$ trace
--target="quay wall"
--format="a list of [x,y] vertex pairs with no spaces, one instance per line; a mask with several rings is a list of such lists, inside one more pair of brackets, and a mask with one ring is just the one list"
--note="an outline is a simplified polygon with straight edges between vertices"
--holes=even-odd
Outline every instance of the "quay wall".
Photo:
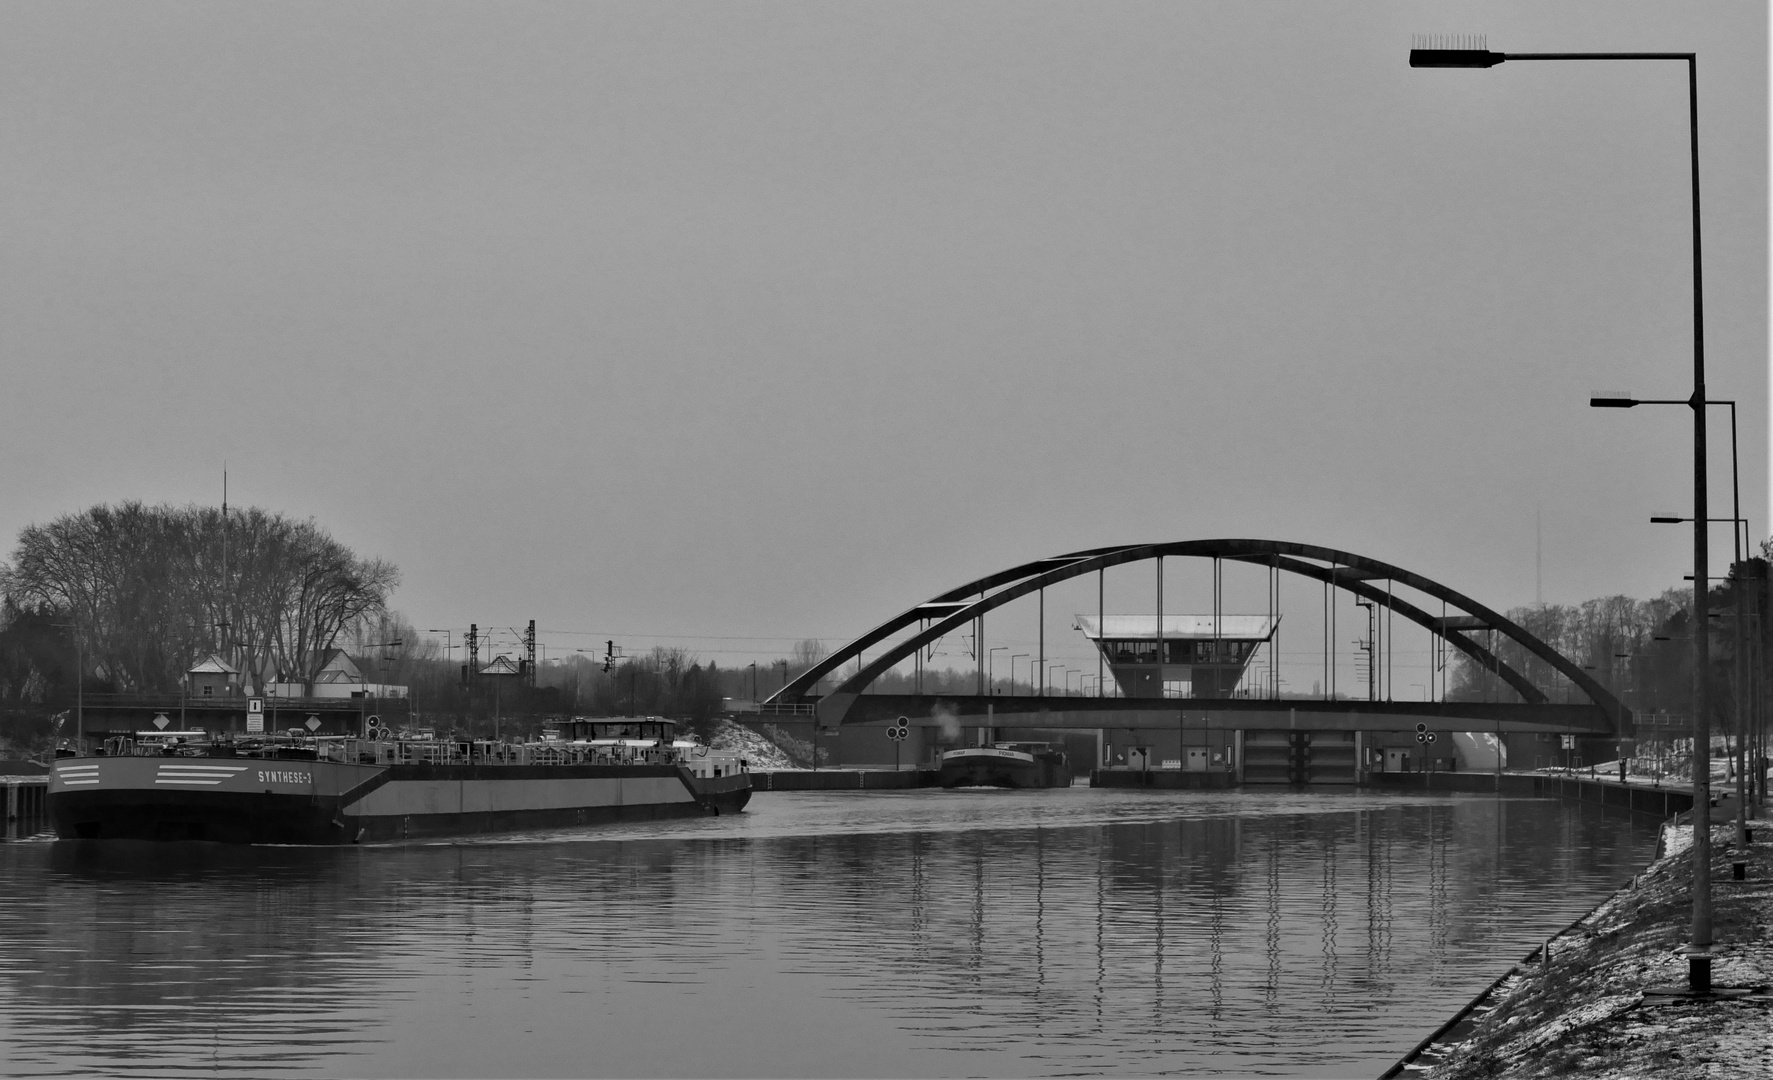
[[792,769],[750,772],[753,791],[799,791],[908,789],[939,786],[939,772],[932,769],[881,770],[875,769],[827,769],[811,770]]
[[1226,789],[1238,786],[1234,775],[1223,770],[1199,771],[1188,771],[1177,769],[1140,770],[1136,769],[1095,769],[1090,774],[1089,786],[1096,788],[1149,788],[1167,790]]
[[1368,786],[1397,790],[1419,790],[1494,793],[1542,797],[1559,797],[1668,818],[1692,808],[1693,797],[1690,791],[1675,787],[1623,784],[1616,781],[1573,776],[1533,773],[1422,772],[1418,773],[1370,773],[1365,781]]

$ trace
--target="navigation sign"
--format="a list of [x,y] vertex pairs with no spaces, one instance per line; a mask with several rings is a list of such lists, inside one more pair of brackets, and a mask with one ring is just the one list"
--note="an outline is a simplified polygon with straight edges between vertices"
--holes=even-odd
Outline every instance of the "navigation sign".
[[309,732],[317,731],[321,724],[321,722],[317,716],[310,715],[306,721],[305,726]]
[[1573,750],[1575,747],[1575,735],[1565,734],[1560,736],[1561,742],[1561,748],[1565,750]]
[[247,699],[247,709],[246,732],[251,733],[264,733],[264,718],[263,699],[259,697],[252,697]]
[[1419,723],[1416,726],[1416,737],[1419,744],[1433,743],[1436,739],[1436,733],[1427,731],[1425,724]]
[[152,721],[156,729],[163,730],[168,726],[169,720],[165,713],[157,713]]
[[247,699],[247,712],[249,716],[255,714],[262,714],[264,711],[264,703],[263,698],[257,697],[251,697]]

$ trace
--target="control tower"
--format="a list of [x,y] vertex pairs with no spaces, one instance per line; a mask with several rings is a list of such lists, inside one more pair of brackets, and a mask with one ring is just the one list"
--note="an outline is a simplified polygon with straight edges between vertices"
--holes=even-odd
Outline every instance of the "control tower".
[[1076,615],[1076,627],[1099,648],[1125,698],[1230,698],[1258,646],[1273,639],[1279,620],[1266,615],[1162,615],[1137,614]]

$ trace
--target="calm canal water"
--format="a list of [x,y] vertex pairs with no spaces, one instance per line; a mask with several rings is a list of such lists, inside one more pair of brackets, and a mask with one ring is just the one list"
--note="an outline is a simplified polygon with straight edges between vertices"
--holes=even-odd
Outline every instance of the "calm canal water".
[[1618,887],[1651,856],[1655,825],[1610,811],[1541,800],[1363,794],[1123,792],[1077,788],[1059,791],[758,794],[745,815],[464,843],[345,849],[84,845],[35,841],[0,844],[0,1072],[27,1074],[473,1076],[921,1076],[1174,1073],[1374,1077],[1526,951]]

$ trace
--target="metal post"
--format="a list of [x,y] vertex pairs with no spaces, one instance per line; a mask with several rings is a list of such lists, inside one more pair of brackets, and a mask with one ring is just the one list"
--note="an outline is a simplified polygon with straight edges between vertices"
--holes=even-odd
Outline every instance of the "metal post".
[[[974,652],[979,696],[985,696],[986,656],[984,650],[982,634],[983,630],[983,614],[975,617],[974,636]],[[980,593],[982,600],[984,592]]]
[[1163,557],[1160,553],[1156,560],[1156,663],[1157,697],[1163,697],[1163,654],[1164,644],[1163,619]]
[[83,718],[83,639],[77,624],[74,631],[75,636],[77,660],[75,674],[77,703],[76,710],[76,742],[75,747],[77,754],[84,751]]
[[1220,626],[1221,592],[1220,559],[1215,555],[1211,562],[1213,618],[1213,676],[1212,695],[1218,697],[1222,691],[1223,663]]
[[[1691,405],[1694,413],[1694,491],[1695,729],[1692,948],[1706,952],[1712,943],[1711,855],[1710,832],[1710,734],[1707,686],[1709,671],[1709,608],[1706,407],[1703,324],[1700,193],[1697,111],[1696,57],[1690,54],[1687,58],[1689,80],[1693,258],[1694,332],[1694,387]],[[1689,957],[1689,988],[1696,992],[1710,991],[1711,964],[1709,956]]]

